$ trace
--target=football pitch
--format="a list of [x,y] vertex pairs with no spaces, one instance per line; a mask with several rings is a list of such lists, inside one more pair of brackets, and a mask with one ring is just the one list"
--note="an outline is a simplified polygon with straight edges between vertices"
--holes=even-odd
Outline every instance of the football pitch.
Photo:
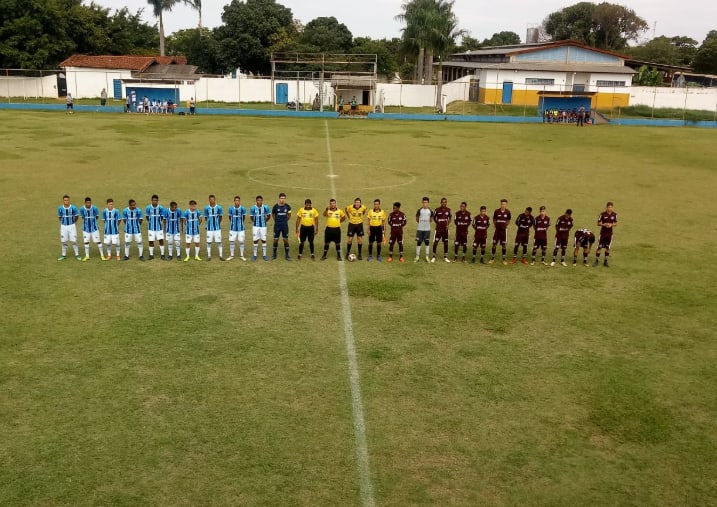
[[[716,239],[717,139],[712,130],[406,122],[233,117],[170,117],[4,111],[1,115],[0,198],[3,203],[0,330],[0,505],[252,505],[361,506],[450,505],[714,505],[717,501]],[[237,193],[248,208],[259,193],[271,207],[282,190],[295,211],[310,197],[321,212],[333,196],[345,207],[358,195],[367,206],[378,197],[387,211],[398,200],[407,214],[406,263],[337,263],[332,249],[327,261],[138,262],[134,245],[130,262],[101,261],[93,244],[90,262],[56,261],[60,248],[57,208],[66,192],[78,208],[89,195],[101,211],[108,196],[122,209],[131,197],[144,209],[155,192],[164,206],[175,199],[183,210],[193,198],[203,207],[211,193],[226,210]],[[553,221],[570,207],[577,227],[591,228],[609,200],[619,215],[609,268],[414,262],[415,212],[425,194],[435,206],[443,196],[454,211],[464,199],[473,214],[484,204],[490,212],[506,197],[514,218],[527,206],[545,205]],[[316,249],[321,253],[324,221],[321,217]],[[516,226],[508,232],[511,256]],[[291,255],[296,258],[298,243],[292,236]]]

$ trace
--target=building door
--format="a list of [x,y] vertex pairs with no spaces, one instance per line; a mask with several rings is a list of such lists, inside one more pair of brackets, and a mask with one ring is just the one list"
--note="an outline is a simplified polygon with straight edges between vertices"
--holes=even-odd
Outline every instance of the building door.
[[121,100],[122,98],[122,83],[121,79],[113,79],[113,96],[115,100]]
[[57,74],[57,83],[58,97],[67,97],[67,86],[66,75],[62,72]]
[[275,104],[288,104],[288,83],[276,83],[276,97]]
[[511,104],[512,102],[513,82],[507,81],[503,83],[502,96],[502,104]]
[[361,104],[366,105],[370,105],[370,91],[368,90],[363,90],[362,93],[362,100]]

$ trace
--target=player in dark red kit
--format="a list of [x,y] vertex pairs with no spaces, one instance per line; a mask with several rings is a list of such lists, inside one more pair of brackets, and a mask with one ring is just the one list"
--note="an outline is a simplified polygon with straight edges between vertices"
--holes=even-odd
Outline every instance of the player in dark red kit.
[[486,206],[480,206],[480,213],[474,217],[472,224],[473,228],[475,231],[473,245],[473,254],[471,263],[475,263],[478,248],[480,247],[481,250],[480,263],[485,264],[484,256],[486,252],[487,232],[490,225],[490,217],[487,216],[486,211],[487,210]]
[[454,243],[454,257],[453,262],[457,262],[459,249],[462,247],[463,254],[462,258],[462,262],[465,263],[466,259],[468,236],[468,231],[471,224],[471,215],[467,209],[467,202],[461,202],[459,209],[456,213],[454,218],[454,222],[456,226],[455,240]]
[[602,248],[605,248],[605,257],[603,265],[609,268],[609,263],[608,261],[610,253],[613,234],[613,229],[617,224],[618,220],[617,215],[614,211],[612,202],[608,202],[606,205],[606,210],[602,212],[598,218],[597,225],[601,227],[599,237],[598,245],[596,251],[595,266],[599,266],[599,260]]
[[522,255],[521,262],[526,265],[528,264],[527,257],[526,259],[528,244],[529,244],[530,230],[535,225],[535,220],[532,214],[532,207],[527,207],[524,212],[519,215],[515,222],[517,226],[513,258],[511,262],[514,265],[517,261],[517,256],[520,245],[522,247]]
[[567,209],[564,215],[562,215],[557,219],[555,227],[556,227],[556,240],[551,265],[553,267],[556,263],[558,250],[561,250],[561,265],[566,266],[565,259],[566,251],[569,240],[570,231],[573,226],[572,209]]
[[450,262],[448,255],[448,232],[452,214],[450,208],[447,207],[447,198],[442,198],[440,202],[440,206],[434,210],[434,221],[436,225],[434,236],[433,249],[433,256],[430,262],[435,263],[436,258],[437,246],[441,240],[443,243],[444,262]]
[[581,247],[583,250],[583,265],[588,268],[588,257],[592,246],[595,242],[596,239],[594,233],[588,229],[583,228],[576,231],[574,235],[574,250],[573,267],[577,266],[578,251]]
[[389,255],[387,261],[392,263],[394,245],[398,242],[399,254],[399,261],[403,263],[405,260],[403,246],[403,232],[407,222],[407,216],[400,210],[401,202],[393,202],[393,211],[389,214],[387,222],[390,228],[389,249]]
[[545,259],[547,251],[548,231],[550,224],[550,218],[546,215],[546,206],[541,206],[539,210],[539,215],[535,219],[534,230],[535,228],[534,239],[534,243],[532,251],[532,256],[531,265],[535,265],[536,253],[539,247],[541,250],[541,260],[542,264],[547,265]]
[[502,261],[503,265],[507,265],[506,257],[507,251],[507,229],[512,217],[511,213],[507,208],[507,199],[501,199],[499,208],[494,211],[493,217],[494,231],[492,243],[492,257],[488,264],[492,264],[495,260],[495,255],[497,246],[500,242],[502,249]]

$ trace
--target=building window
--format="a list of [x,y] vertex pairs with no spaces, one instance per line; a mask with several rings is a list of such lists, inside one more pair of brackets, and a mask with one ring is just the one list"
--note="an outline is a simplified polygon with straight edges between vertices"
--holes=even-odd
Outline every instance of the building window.
[[554,85],[555,81],[554,79],[538,78],[526,78],[525,80],[525,84],[528,85]]
[[596,82],[596,86],[599,87],[625,87],[627,82],[623,81],[599,80],[598,80]]

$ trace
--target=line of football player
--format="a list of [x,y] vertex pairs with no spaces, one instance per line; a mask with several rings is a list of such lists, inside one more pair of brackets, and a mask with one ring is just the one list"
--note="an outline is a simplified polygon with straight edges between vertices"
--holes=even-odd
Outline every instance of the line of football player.
[[[267,224],[273,219],[273,260],[278,256],[279,240],[283,240],[284,258],[289,261],[289,222],[293,211],[282,192],[271,210],[259,195],[248,211],[237,196],[227,210],[229,221],[229,257],[224,257],[221,225],[224,211],[212,194],[203,210],[198,210],[196,200],[189,201],[187,209],[181,210],[173,200],[168,207],[160,206],[158,196],[154,194],[143,212],[132,199],[121,212],[110,198],[101,214],[88,196],[80,210],[71,204],[69,196],[63,196],[63,204],[58,207],[62,248],[59,260],[66,260],[68,245],[72,244],[76,260],[90,260],[90,244],[96,243],[102,260],[110,260],[113,245],[117,260],[129,260],[131,242],[137,243],[140,260],[145,260],[141,224],[146,218],[150,260],[154,259],[156,242],[159,247],[159,257],[164,260],[200,260],[200,223],[205,225],[206,260],[212,260],[212,244],[216,243],[219,260],[233,260],[236,252],[241,260],[245,260],[245,220],[248,216],[252,224],[252,260],[269,260],[267,253]],[[422,245],[425,250],[424,259],[435,264],[440,243],[444,262],[450,262],[449,229],[454,225],[452,262],[468,262],[469,230],[473,229],[471,263],[494,264],[500,246],[501,264],[508,265],[508,230],[513,220],[506,199],[502,199],[498,208],[489,216],[486,206],[481,206],[478,214],[472,215],[464,201],[454,213],[448,206],[447,199],[442,197],[439,207],[431,208],[429,197],[423,197],[421,206],[416,212],[416,248],[414,262],[420,262]],[[326,259],[330,246],[333,242],[338,260],[363,260],[364,222],[368,223],[368,261],[374,260],[374,246],[376,251],[375,261],[382,261],[382,245],[388,244],[388,262],[394,261],[394,248],[398,246],[398,260],[405,263],[404,232],[408,219],[397,201],[389,214],[383,210],[378,198],[369,209],[357,197],[353,203],[343,208],[338,207],[335,199],[331,199],[323,212],[326,222],[322,260]],[[552,223],[544,205],[540,207],[537,215],[529,206],[515,218],[516,232],[511,263],[535,264],[540,251],[540,263],[547,265],[548,235]],[[301,260],[307,242],[311,259],[315,259],[314,239],[318,233],[319,215],[309,198],[296,213],[295,227],[299,245],[297,259]],[[603,265],[608,266],[614,228],[618,221],[612,202],[608,202],[604,211],[599,214],[597,221],[599,229],[594,265],[599,265],[601,253],[605,253]],[[555,242],[550,267],[559,263],[566,267],[566,255],[574,222],[570,208],[555,221]],[[590,229],[580,228],[573,233],[573,266],[577,265],[580,249],[585,267],[596,236]],[[76,224],[81,217],[85,256],[79,256]],[[344,221],[348,221],[345,258],[341,250],[341,228]],[[120,225],[124,228],[124,256],[120,255]],[[103,238],[101,242],[98,222],[103,221]],[[357,255],[350,253],[355,239],[357,244]],[[528,253],[531,231],[533,236],[532,252]],[[488,240],[488,230],[493,226],[492,240]],[[186,241],[181,246],[181,234]],[[490,258],[486,252],[490,244]]]

